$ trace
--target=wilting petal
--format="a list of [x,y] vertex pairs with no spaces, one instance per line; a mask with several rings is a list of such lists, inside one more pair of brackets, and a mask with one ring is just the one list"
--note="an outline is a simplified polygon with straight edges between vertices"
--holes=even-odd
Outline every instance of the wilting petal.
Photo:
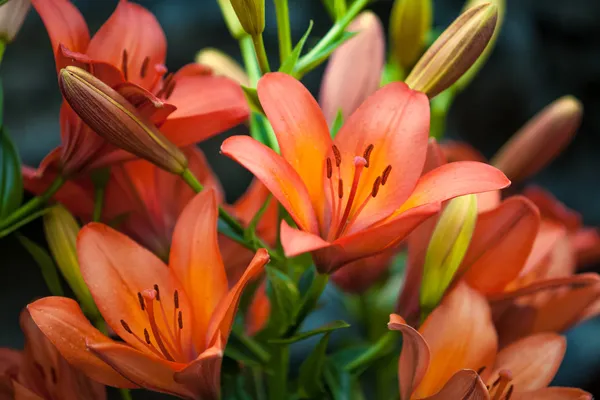
[[206,338],[208,347],[222,342],[224,347],[227,341],[235,315],[237,311],[242,293],[248,283],[254,279],[262,272],[264,267],[270,260],[267,250],[263,249],[258,249],[253,259],[240,279],[215,309],[211,319],[208,332]]
[[551,193],[538,186],[529,186],[521,193],[534,203],[538,208],[543,218],[548,218],[564,225],[567,229],[572,230],[579,229],[582,225],[582,218],[580,214],[568,208],[551,194]]
[[432,396],[428,397],[422,400],[446,400],[450,399],[471,400],[489,400],[490,398],[487,387],[480,378],[477,372],[468,369],[464,369],[455,373],[447,382],[439,392]]
[[93,379],[101,383],[112,386],[129,388],[137,386],[125,379],[108,365],[87,350],[87,344],[114,343],[107,337],[90,324],[78,305],[74,300],[60,297],[47,297],[29,304],[27,308],[32,318],[39,328],[56,347],[64,358],[70,363],[84,372]]
[[154,65],[165,63],[166,51],[166,37],[154,15],[142,6],[125,0],[121,0],[112,15],[102,26],[90,41],[87,53],[91,58],[106,62],[119,67],[128,81],[139,85],[149,90],[153,90],[151,86],[157,77],[154,71]]
[[218,344],[206,350],[195,360],[182,370],[176,373],[174,377],[175,381],[185,385],[187,389],[192,391],[199,399],[208,400],[215,400],[219,398],[220,390],[221,362],[222,363],[223,352],[222,343]]
[[520,273],[530,253],[539,228],[540,220],[538,211],[531,202],[520,196],[514,196],[505,201],[497,208],[479,216],[473,237],[466,255],[463,260],[460,273],[464,273],[464,279],[473,287],[485,294],[491,294],[502,291],[508,283],[515,279]]
[[331,125],[340,111],[345,119],[355,111],[365,99],[378,89],[385,60],[385,41],[382,24],[376,14],[367,11],[362,13],[348,26],[347,31],[352,32],[357,32],[356,35],[336,49],[331,56],[322,79],[319,101],[328,124]]
[[194,334],[193,338],[197,350],[201,351],[206,348],[205,337],[213,312],[226,295],[228,288],[227,278],[218,245],[218,235],[217,230],[218,212],[214,191],[208,190],[200,193],[188,204],[179,217],[173,236],[169,265],[184,287],[191,302],[193,312]]
[[472,369],[477,370],[482,367],[490,367],[493,363],[497,348],[497,336],[491,318],[490,309],[485,299],[479,293],[460,282],[430,315],[419,330],[431,350],[431,359],[430,366],[424,378],[414,394],[417,398],[429,396],[439,391],[444,383],[450,379],[456,372],[462,369]]
[[550,387],[536,390],[531,392],[519,393],[515,393],[511,398],[511,400],[592,400],[593,396],[589,393],[579,389],[562,387]]
[[[282,157],[287,160],[303,182],[307,189],[318,219],[322,224],[324,199],[323,191],[325,175],[324,171],[325,159],[331,148],[332,143],[326,122],[317,103],[308,90],[298,81],[287,74],[279,73],[266,74],[259,82],[257,88],[260,101],[277,137]],[[281,101],[281,93],[286,93],[286,101]]]
[[497,377],[499,371],[505,370],[510,371],[513,378],[511,382],[515,387],[515,391],[519,392],[532,390],[547,387],[556,374],[564,356],[566,349],[566,342],[565,338],[559,335],[551,333],[545,333],[543,334],[531,335],[514,343],[504,348],[498,353],[494,369],[488,381],[493,382]]
[[398,368],[399,374],[400,396],[400,400],[410,400],[414,388],[418,386],[426,373],[430,362],[430,353],[429,348],[423,337],[413,328],[407,325],[405,321],[399,316],[391,313],[388,328],[392,330],[399,330],[402,334],[402,349],[399,360]]
[[244,122],[248,118],[249,108],[242,90],[234,81],[223,77],[215,76],[201,76],[181,76],[173,79],[174,88],[172,94],[165,99],[178,109],[170,115],[161,127],[161,132],[175,144],[181,147],[202,141]]
[[308,231],[317,234],[319,230],[315,213],[313,209],[309,193],[300,176],[288,162],[269,148],[250,137],[242,136],[235,136],[225,140],[221,147],[221,152],[236,161],[249,170],[265,185],[289,213],[302,230]]
[[[381,185],[376,197],[370,199],[368,205],[361,211],[350,232],[356,232],[388,216],[405,201],[413,190],[422,170],[426,157],[429,127],[429,103],[426,96],[410,89],[403,83],[397,82],[386,85],[370,96],[347,120],[336,136],[334,142],[341,152],[341,168],[342,178],[346,187],[345,193],[348,193],[354,177],[354,159],[358,156],[368,158],[368,167],[363,168],[350,215],[354,214],[359,208],[362,202],[371,195],[375,181],[391,165],[391,170],[386,177],[385,185]],[[374,146],[369,156],[365,152],[370,145]]]
[[[145,343],[141,343],[134,338],[133,333],[142,338],[144,330],[149,328],[148,314],[153,311],[156,315],[156,323],[160,332],[168,332],[171,328],[171,324],[167,325],[167,319],[162,317],[161,308],[169,316],[175,315],[174,293],[178,292],[179,306],[184,318],[188,319],[192,314],[192,309],[182,285],[164,263],[153,254],[126,236],[103,224],[91,223],[82,228],[78,237],[77,249],[82,275],[90,290],[98,308],[109,326],[124,340],[145,353],[154,354]],[[192,328],[190,323],[184,323],[181,332],[181,342],[185,355],[190,353]],[[148,304],[143,311],[139,301],[145,291],[154,290],[157,285],[159,300],[151,301],[153,310],[149,310]],[[154,333],[150,332],[153,343],[157,343]],[[129,329],[125,327],[122,321],[126,323]]]
[[151,356],[131,347],[117,342],[109,343],[88,344],[88,351],[103,361],[128,380],[140,387],[177,396],[186,397],[192,397],[192,392],[182,385],[174,381],[174,373],[186,367],[185,364],[171,362]]
[[502,172],[495,168],[483,163],[466,161],[446,164],[422,176],[419,180],[411,195],[393,215],[397,215],[405,211],[414,207],[429,203],[440,202],[463,195],[492,191],[504,188],[510,185],[510,181],[506,178]]
[[59,63],[58,54],[59,45],[62,44],[71,50],[76,52],[85,53],[87,49],[90,38],[87,25],[82,15],[72,3],[68,0],[31,0],[33,6],[39,14],[43,21],[51,41],[52,49],[55,54],[57,65],[57,71],[66,65]]

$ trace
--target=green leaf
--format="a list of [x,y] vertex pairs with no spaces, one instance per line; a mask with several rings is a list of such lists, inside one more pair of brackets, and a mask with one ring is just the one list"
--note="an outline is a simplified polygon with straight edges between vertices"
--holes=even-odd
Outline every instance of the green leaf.
[[[0,126],[3,126],[3,119],[4,101],[4,92],[1,78],[0,80]],[[0,49],[0,60],[1,62],[2,54],[2,49]],[[1,44],[0,44],[1,47],[3,45]]]
[[294,282],[286,275],[275,268],[267,266],[266,269],[268,279],[267,291],[269,295],[271,303],[271,315],[268,329],[276,332],[280,334],[284,332],[289,327],[294,324],[300,304],[300,294]]
[[0,128],[0,220],[4,219],[20,206],[23,198],[23,187],[21,171],[21,165],[19,156],[15,146],[4,128]]
[[351,325],[346,322],[342,320],[336,320],[321,327],[316,329],[300,333],[295,335],[288,338],[280,339],[275,339],[269,340],[270,343],[279,344],[291,344],[296,342],[301,341],[316,335],[324,333],[329,334],[335,330],[350,327]]
[[266,115],[265,114],[264,110],[260,102],[256,89],[242,85],[241,87],[251,108],[251,110],[262,115]]
[[341,108],[337,113],[334,121],[332,125],[330,134],[333,139],[336,135],[342,126],[343,124],[343,116]]
[[303,66],[300,70],[295,70],[295,76],[303,76],[306,72],[310,71],[327,59],[332,52],[345,42],[356,35],[359,32],[350,32],[344,31],[338,38],[334,40],[322,49],[317,54],[311,55],[310,59],[306,60],[302,62]]
[[289,74],[293,72],[300,57],[300,55],[313,26],[313,22],[311,19],[308,29],[296,45],[293,50],[290,54],[282,64],[279,69],[279,71]]
[[257,213],[253,217],[247,228],[244,231],[244,237],[246,241],[250,242],[254,242],[258,239],[256,234],[257,226],[269,205],[272,198],[271,195],[269,195]]
[[61,284],[56,265],[50,255],[45,249],[26,237],[19,234],[16,236],[20,242],[33,258],[40,268],[41,272],[46,284],[52,295],[57,296],[64,296],[64,292]]
[[322,380],[323,369],[326,358],[326,351],[331,332],[327,332],[321,339],[313,351],[305,360],[300,367],[298,380],[299,388],[298,390],[302,398],[311,398],[316,397],[324,392],[324,388]]
[[357,381],[352,375],[341,368],[335,363],[327,360],[324,366],[323,373],[327,387],[331,393],[333,400],[351,400],[358,399],[363,396]]

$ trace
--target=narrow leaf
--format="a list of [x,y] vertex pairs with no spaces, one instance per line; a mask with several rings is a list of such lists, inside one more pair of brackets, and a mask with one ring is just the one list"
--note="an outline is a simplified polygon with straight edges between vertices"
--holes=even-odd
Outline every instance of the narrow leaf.
[[289,74],[293,72],[300,57],[300,55],[313,26],[313,22],[311,19],[308,29],[296,45],[293,50],[290,54],[282,64],[279,69],[279,71]]
[[273,339],[269,341],[270,343],[285,344],[290,344],[304,340],[316,335],[324,333],[329,334],[335,330],[350,327],[351,325],[342,320],[338,320],[327,324],[319,328],[297,334],[288,338],[280,339]]
[[268,281],[267,291],[271,301],[271,316],[269,324],[269,330],[273,330],[279,333],[284,332],[290,326],[294,324],[300,303],[300,294],[294,282],[286,275],[280,271],[272,267],[266,267]]
[[45,249],[26,237],[18,234],[17,237],[20,242],[33,258],[40,268],[45,282],[52,295],[57,296],[64,296],[64,292],[61,284],[56,265],[50,255]]
[[326,351],[331,332],[327,332],[321,339],[315,348],[302,364],[299,371],[299,393],[304,398],[314,398],[323,393],[324,389],[322,378],[323,370],[326,357]]
[[266,115],[265,114],[264,110],[260,102],[256,89],[242,85],[240,85],[252,110],[253,111],[262,115]]
[[15,146],[4,128],[0,128],[0,220],[4,219],[21,205],[23,194],[23,185],[22,181],[20,159]]

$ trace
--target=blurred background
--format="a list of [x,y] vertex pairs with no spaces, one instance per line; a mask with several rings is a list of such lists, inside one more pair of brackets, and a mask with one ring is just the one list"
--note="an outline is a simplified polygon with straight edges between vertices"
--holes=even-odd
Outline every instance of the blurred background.
[[[581,129],[567,150],[546,169],[531,180],[547,188],[568,206],[582,213],[587,225],[600,226],[600,186],[598,176],[600,169],[600,21],[600,0],[507,0],[507,11],[502,32],[490,59],[473,83],[455,102],[451,110],[448,125],[448,135],[468,141],[490,157],[525,121],[550,102],[564,94],[572,94],[583,102],[585,111]],[[52,51],[42,21],[32,10],[15,42],[8,47],[2,65],[2,77],[5,93],[5,123],[18,148],[24,163],[35,167],[46,153],[59,143],[58,117],[61,98],[57,85]],[[157,15],[168,39],[167,65],[172,71],[192,61],[197,51],[205,47],[217,47],[239,60],[238,44],[230,36],[222,20],[216,0],[136,0]],[[23,341],[18,325],[18,311],[33,299],[48,294],[37,267],[14,238],[0,240],[3,265],[0,269],[0,346],[21,348]],[[566,360],[556,380],[556,384],[582,387],[600,398],[600,319],[587,322],[568,332],[568,348]],[[330,28],[331,22],[319,0],[289,0],[293,40],[298,41],[312,19],[315,24],[307,48]],[[225,135],[201,144],[226,188],[229,200],[234,200],[249,182],[249,174],[217,152]],[[86,19],[93,34],[117,5],[117,0],[74,0]],[[443,29],[457,16],[463,5],[463,0],[436,0],[435,5],[435,25]],[[270,58],[275,62],[277,55],[275,16],[271,1],[267,0],[267,26],[264,37]],[[370,6],[380,17],[386,27],[393,0],[377,0]],[[317,95],[323,67],[306,76],[304,83]],[[26,227],[25,234],[38,242],[44,241],[41,224],[37,222]]]

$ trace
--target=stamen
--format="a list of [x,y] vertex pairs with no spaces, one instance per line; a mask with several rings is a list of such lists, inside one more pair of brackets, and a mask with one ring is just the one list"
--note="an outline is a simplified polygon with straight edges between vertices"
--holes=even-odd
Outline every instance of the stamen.
[[332,163],[330,158],[328,157],[326,161],[327,167],[327,179],[331,179],[332,177],[332,172],[333,174],[332,167]]
[[371,197],[375,198],[377,196],[382,180],[383,179],[379,176],[378,176],[375,181],[372,188]]
[[175,309],[178,309],[179,307],[179,297],[178,292],[179,291],[175,290],[174,295],[174,303]]
[[145,327],[144,329],[144,333],[145,339],[147,344],[151,345],[151,342],[148,330]]
[[[153,290],[144,290],[144,299],[146,303],[146,308],[151,330],[159,348],[165,357],[170,361],[175,361],[173,357],[168,350],[165,345],[163,341],[157,324],[155,318],[153,306],[153,302],[156,298],[156,292]],[[144,331],[147,332],[147,330]]]
[[140,76],[141,78],[145,78],[147,71],[150,59],[147,55],[144,60],[141,67],[140,72]]
[[342,199],[343,197],[343,182],[341,178],[339,178],[338,183],[338,195],[339,199]]
[[[511,395],[512,397],[513,385],[509,385],[512,380],[512,375],[510,371],[506,370],[500,370],[498,377],[494,382],[489,389],[490,399],[493,400],[502,400],[500,399],[509,400]],[[506,392],[506,395],[503,394]]]
[[121,69],[124,76],[125,80],[128,80],[128,54],[126,49],[123,49],[122,56],[122,60]]
[[483,366],[481,367],[477,370],[477,374],[480,375],[481,375],[486,368],[487,367]]
[[166,91],[165,95],[165,99],[168,100],[172,94],[174,90],[176,85],[176,81],[172,81],[169,87]]
[[337,146],[333,145],[332,148],[334,154],[336,165],[336,167],[339,167],[341,164],[341,154]]
[[354,176],[348,199],[343,213],[339,223],[335,237],[339,237],[339,236],[343,230],[349,216],[358,187],[358,182],[359,184],[361,174],[363,169],[366,164],[366,160],[362,157],[357,156],[354,160],[355,169],[354,172]]
[[383,173],[382,178],[381,185],[384,187],[388,179],[392,169],[392,165],[388,165],[385,169]]
[[342,234],[350,230],[350,229],[357,219],[360,214],[366,206],[371,198],[375,198],[378,192],[381,180],[381,177],[377,177],[375,181],[373,186],[372,191],[363,202],[353,215],[349,222],[346,225],[346,226],[342,232]]
[[139,291],[137,294],[140,305],[142,311],[145,311],[145,306],[143,297],[141,293]]
[[169,73],[166,77],[163,82],[162,88],[156,93],[156,97],[160,97],[159,98],[164,95],[167,90],[168,90],[170,85],[173,78],[173,74],[171,73]]
[[[126,331],[127,332],[133,336],[136,340],[147,348],[158,356],[162,357],[161,353],[153,346],[152,345],[149,341],[150,340],[149,335],[147,336],[146,341],[143,340],[131,330],[130,326],[123,320],[120,320],[121,324]],[[145,328],[145,337],[147,332]]]
[[366,161],[365,169],[366,168],[368,168],[370,164],[370,156],[374,148],[374,144],[370,144],[365,151],[363,157]]
[[58,381],[57,377],[57,373],[55,368],[53,367],[50,368],[51,375],[51,379],[53,384],[56,385]]
[[182,328],[183,330],[183,324],[182,311],[179,311],[178,316],[178,323],[180,331]]
[[508,390],[506,396],[505,400],[510,400],[510,399],[512,396],[514,389],[514,385],[510,385]]
[[129,325],[125,321],[121,319],[120,322],[122,326],[127,333],[131,334],[133,333]]
[[153,284],[155,285],[153,286],[155,291],[156,291],[156,300],[160,302],[160,293],[159,288],[157,284]]

